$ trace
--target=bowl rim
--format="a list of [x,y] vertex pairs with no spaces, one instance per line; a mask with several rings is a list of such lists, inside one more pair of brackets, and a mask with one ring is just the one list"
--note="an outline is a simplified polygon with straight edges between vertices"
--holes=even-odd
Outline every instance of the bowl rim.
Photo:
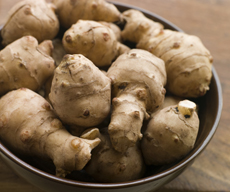
[[[85,188],[103,189],[107,189],[114,188],[112,189],[121,188],[132,187],[140,184],[144,184],[164,177],[169,175],[185,167],[195,159],[206,147],[213,137],[217,129],[221,116],[222,109],[223,105],[222,92],[221,84],[217,73],[213,65],[212,68],[212,73],[216,83],[218,100],[218,107],[215,120],[211,130],[208,135],[205,139],[200,145],[197,150],[194,151],[178,163],[171,167],[166,169],[155,175],[149,176],[135,180],[125,182],[113,183],[99,183],[85,182],[57,177],[56,176],[41,170],[25,162],[19,158],[10,151],[0,142],[0,153],[4,154],[9,159],[18,165],[22,167],[28,171],[33,173],[40,177],[43,177],[52,181],[60,183],[67,185],[80,187]],[[166,24],[172,28],[177,31],[184,32],[181,29],[169,21],[158,15],[154,13],[141,8],[135,6],[116,2],[110,1],[108,2],[112,3],[116,6],[123,7],[129,9],[136,9],[161,21],[161,23]],[[3,26],[4,25],[0,25],[0,32]]]

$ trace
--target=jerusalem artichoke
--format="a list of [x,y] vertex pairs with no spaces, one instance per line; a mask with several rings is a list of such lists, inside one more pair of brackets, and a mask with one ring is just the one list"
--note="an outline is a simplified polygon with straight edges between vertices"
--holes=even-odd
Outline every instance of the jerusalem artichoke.
[[121,19],[121,14],[118,10],[113,4],[109,3],[104,0],[54,0],[54,4],[56,5],[57,9],[57,14],[58,14],[61,25],[65,27],[66,28],[70,28],[72,24],[75,24],[78,20],[82,19],[83,20],[87,20],[102,21],[111,22],[120,21]]
[[51,54],[53,48],[51,40],[47,40],[38,45],[37,41],[34,37],[30,36],[26,36],[21,38],[10,44],[6,47],[0,52],[0,96],[14,89],[25,87],[35,91],[38,91],[48,78],[52,75],[55,68],[55,62],[49,54]]
[[71,135],[63,126],[54,113],[52,107],[46,100],[36,93],[26,88],[22,88],[9,92],[0,99],[0,134],[1,142],[3,142],[12,150],[24,155],[33,156],[43,160],[47,160],[51,159],[56,167],[56,175],[59,176],[64,177],[69,173],[75,170],[81,170],[87,164],[91,157],[91,150],[101,142],[99,138],[82,139]]
[[120,56],[112,65],[109,69],[107,75],[112,81],[112,93],[114,98],[112,99],[113,109],[111,117],[111,121],[108,128],[111,141],[114,148],[120,152],[124,152],[131,146],[135,145],[136,142],[142,138],[141,130],[143,119],[149,117],[148,112],[152,112],[158,108],[163,103],[165,92],[164,86],[166,82],[166,75],[164,61],[144,50],[134,49],[129,52]]
[[162,165],[172,163],[182,158],[186,155],[193,149],[197,136],[199,128],[199,120],[198,116],[196,112],[196,105],[193,101],[183,100],[178,103],[178,105],[175,105],[164,108],[152,114],[152,118],[148,124],[141,143],[141,147],[146,165]]
[[23,0],[11,8],[8,19],[1,31],[1,34],[3,39],[2,44],[7,45],[20,38],[24,36],[33,36],[37,39],[39,43],[45,40],[52,40],[57,34],[59,30],[59,22],[57,17],[55,14],[55,9],[53,5],[48,3],[44,0],[36,0],[38,1],[30,0]]
[[101,182],[111,182],[109,183],[129,181],[140,178],[143,176],[145,169],[143,158],[140,149],[136,145],[128,149],[124,154],[120,153],[113,149],[110,140],[107,130],[107,128],[102,128],[101,133],[95,129],[89,131],[80,138],[85,138],[86,135],[88,139],[97,137],[100,138],[101,142],[92,152],[92,157],[88,164],[86,165],[85,169],[87,173],[93,177],[96,181]]
[[117,41],[117,38],[114,32],[107,26],[95,21],[83,20],[79,20],[76,24],[72,25],[72,27],[65,32],[62,42],[65,49],[67,53],[72,54],[82,54],[93,62],[96,66],[100,67],[107,66],[111,65],[112,61],[120,54],[120,47],[122,46],[127,48],[123,51],[129,50],[129,48]]
[[49,97],[55,111],[62,121],[67,124],[86,127],[95,126],[102,122],[108,115],[110,111],[111,99],[111,82],[109,78],[102,72],[89,60],[82,55],[78,54],[73,55],[66,55],[63,59],[60,65],[55,69],[54,76],[52,83],[51,90]]

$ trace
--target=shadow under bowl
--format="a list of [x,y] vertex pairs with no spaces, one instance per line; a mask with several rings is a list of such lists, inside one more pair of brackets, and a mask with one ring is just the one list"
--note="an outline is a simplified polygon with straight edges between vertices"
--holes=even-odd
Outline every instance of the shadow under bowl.
[[[48,191],[61,192],[66,191],[70,192],[74,191],[85,192],[125,192],[129,191],[136,192],[144,192],[156,190],[176,177],[186,168],[191,165],[197,156],[203,151],[210,141],[216,131],[220,119],[222,108],[222,92],[220,82],[217,74],[213,66],[212,71],[213,75],[210,86],[210,89],[204,97],[200,98],[196,101],[199,105],[200,128],[194,148],[186,157],[174,164],[160,167],[149,167],[145,177],[137,180],[118,183],[99,183],[80,181],[64,178],[57,177],[38,168],[27,161],[20,158],[11,152],[4,144],[0,142],[0,155],[3,160],[20,176],[32,184],[43,190]],[[178,31],[182,31],[178,27],[161,17],[145,10],[135,7],[118,3],[114,3],[121,12],[133,8],[142,11],[146,16],[155,21],[162,23],[166,28]]]

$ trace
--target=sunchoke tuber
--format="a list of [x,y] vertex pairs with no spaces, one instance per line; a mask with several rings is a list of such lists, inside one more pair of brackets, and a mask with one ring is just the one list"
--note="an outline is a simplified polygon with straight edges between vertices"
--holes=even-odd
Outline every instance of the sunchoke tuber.
[[90,131],[81,138],[87,137],[89,139],[90,137],[94,138],[96,137],[100,138],[101,142],[92,152],[92,157],[88,164],[86,165],[85,169],[87,173],[93,177],[96,181],[101,182],[107,183],[122,182],[137,179],[142,177],[145,171],[145,165],[143,159],[142,154],[138,146],[133,146],[128,149],[124,154],[120,153],[113,149],[110,140],[107,130],[107,128],[103,128],[105,129],[100,129],[101,133],[95,129]]
[[212,57],[209,52],[204,46],[199,38],[195,36],[190,35],[180,32],[169,30],[163,30],[162,26],[156,22],[147,18],[140,12],[136,10],[128,10],[123,13],[124,18],[127,23],[122,33],[122,38],[137,43],[137,48],[148,50],[150,52],[165,61],[167,76],[167,82],[166,89],[175,95],[182,97],[196,97],[203,96],[209,89],[209,85],[211,80],[212,74]]
[[65,32],[62,42],[65,49],[67,53],[72,54],[82,54],[93,62],[97,67],[109,66],[116,57],[120,55],[117,54],[122,54],[120,46],[127,48],[123,51],[129,51],[130,49],[126,46],[122,44],[118,41],[116,36],[112,29],[107,26],[95,21],[83,20],[79,20],[76,24],[72,25],[72,27]]
[[183,100],[177,105],[170,106],[160,110],[152,114],[152,118],[148,124],[141,143],[141,147],[146,165],[161,165],[173,163],[178,160],[179,160],[189,153],[193,148],[196,140],[199,129],[199,120],[198,116],[196,112],[196,105],[193,101]]
[[26,88],[23,88],[9,92],[0,99],[0,134],[1,142],[5,143],[10,149],[24,155],[33,156],[45,160],[51,159],[56,167],[56,175],[59,176],[64,177],[69,173],[75,170],[81,170],[87,164],[91,157],[91,150],[100,143],[100,139],[95,137],[95,138],[90,137],[89,141],[85,136],[85,139],[73,136],[65,129],[54,113],[50,104],[42,97],[36,93]]
[[107,75],[112,81],[112,94],[114,98],[112,99],[113,109],[111,117],[111,121],[108,128],[112,144],[115,149],[120,152],[124,152],[131,146],[135,145],[136,142],[142,138],[141,130],[143,119],[149,117],[148,112],[152,112],[158,108],[163,103],[165,94],[164,86],[166,83],[166,75],[164,62],[147,51],[138,49],[134,49],[129,52],[118,57],[117,59],[108,70]]
[[50,55],[52,51],[53,47],[52,42],[49,40],[44,41],[39,46],[37,41],[34,37],[30,36],[25,36],[15,41],[4,48],[0,53],[0,96],[14,89],[25,87],[35,91],[38,91],[48,78],[52,75],[55,68],[55,63]]
[[63,59],[60,65],[55,69],[54,76],[52,83],[51,90],[49,97],[55,111],[62,121],[66,124],[86,127],[95,126],[102,122],[109,114],[110,110],[111,100],[111,82],[109,78],[101,71],[88,59],[82,55],[78,54],[73,55],[66,55]]
[[118,10],[113,4],[109,3],[104,0],[54,0],[54,4],[56,5],[57,9],[57,14],[58,14],[61,25],[67,28],[71,27],[71,25],[76,23],[79,19],[86,20],[91,20],[100,21],[113,22],[120,21],[121,19],[121,14]]
[[55,13],[55,9],[54,5],[46,3],[46,0],[23,0],[11,8],[8,19],[1,31],[1,34],[3,39],[2,44],[6,45],[11,43],[16,40],[24,36],[33,36],[37,39],[39,43],[45,40],[52,40],[57,34],[59,30],[59,22],[57,17]]

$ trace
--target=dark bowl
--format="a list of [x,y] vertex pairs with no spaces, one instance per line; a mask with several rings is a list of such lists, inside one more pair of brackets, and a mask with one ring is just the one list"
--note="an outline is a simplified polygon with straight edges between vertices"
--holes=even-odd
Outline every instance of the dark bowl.
[[[99,191],[110,192],[125,192],[129,191],[136,192],[144,192],[156,190],[176,177],[185,169],[194,162],[195,158],[203,151],[210,141],[216,130],[220,119],[222,107],[222,92],[220,82],[217,74],[214,68],[212,70],[213,75],[210,87],[210,89],[205,96],[195,101],[199,103],[200,128],[194,149],[184,158],[180,161],[171,165],[156,167],[148,167],[148,170],[143,178],[136,180],[127,182],[106,184],[100,183],[95,183],[91,181],[81,181],[70,178],[60,178],[44,171],[29,160],[27,159],[20,158],[14,154],[2,143],[0,143],[0,154],[3,160],[20,176],[32,184],[43,190],[48,191],[61,192],[65,191],[72,192],[70,191],[89,192],[95,192]],[[163,24],[166,28],[178,31],[182,31],[181,29],[159,16],[145,10],[135,7],[118,3],[114,3],[121,12],[131,8],[137,9],[141,11],[148,17]]]

